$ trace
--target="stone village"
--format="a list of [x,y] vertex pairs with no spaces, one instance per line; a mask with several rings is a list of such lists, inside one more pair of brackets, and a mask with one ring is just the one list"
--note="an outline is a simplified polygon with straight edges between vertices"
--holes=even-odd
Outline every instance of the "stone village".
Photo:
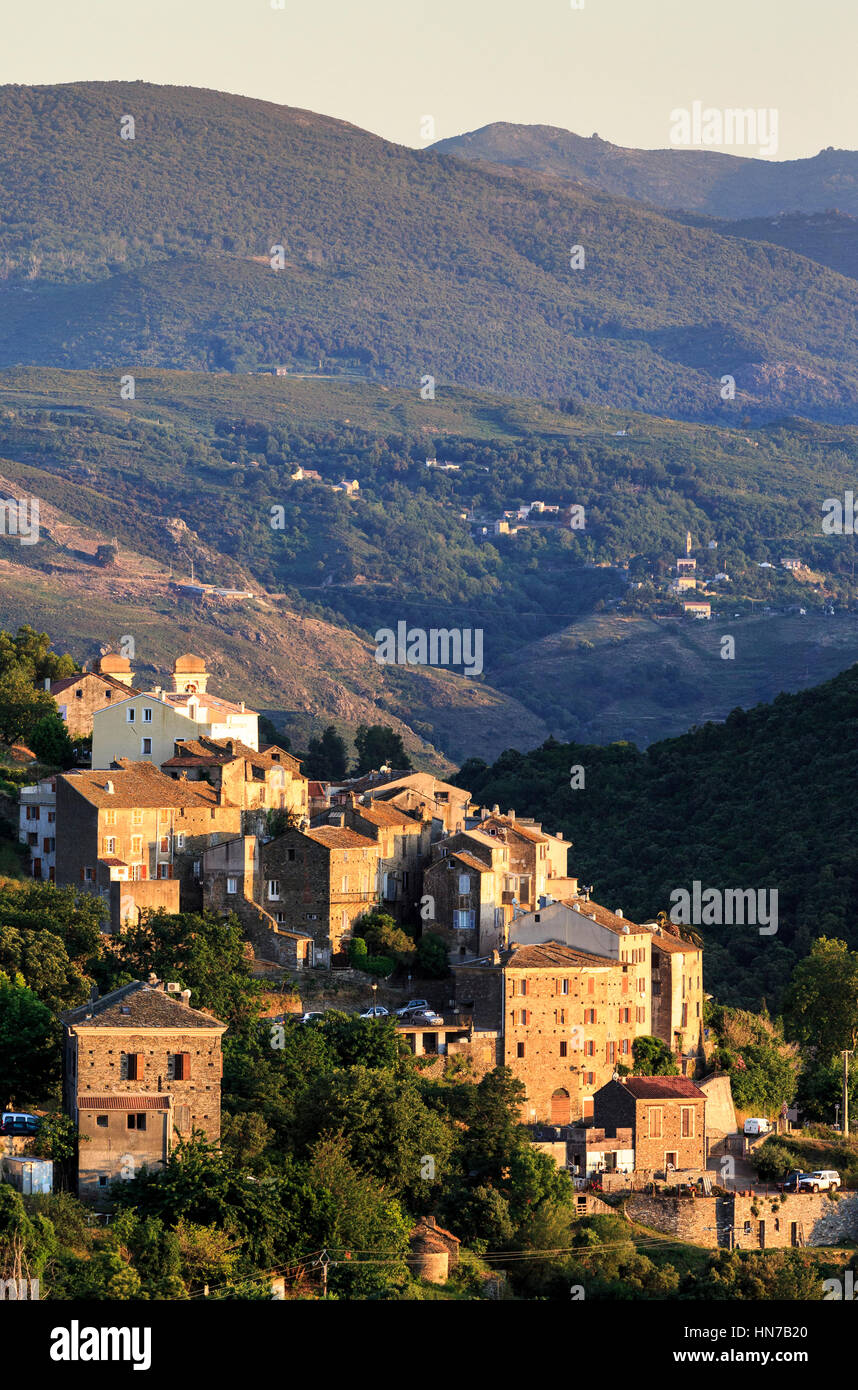
[[[505,1065],[525,1088],[521,1118],[538,1146],[575,1177],[581,1212],[605,1209],[601,1193],[630,1192],[630,1214],[654,1229],[702,1244],[749,1248],[825,1243],[858,1227],[858,1196],[781,1195],[772,1203],[732,1183],[726,1196],[711,1190],[748,1147],[737,1127],[728,1078],[707,1068],[702,946],[665,916],[639,923],[597,901],[569,870],[570,841],[509,809],[475,806],[468,792],[425,772],[384,769],[334,785],[306,780],[298,760],[277,746],[259,747],[258,713],[210,691],[205,659],[188,653],[177,657],[165,685],[140,690],[128,659],[112,654],[50,687],[71,734],[93,734],[92,767],[53,776],[21,791],[20,827],[34,877],[98,895],[106,906],[105,930],[119,934],[151,910],[235,912],[256,963],[297,975],[341,969],[356,921],[375,908],[441,936],[449,953],[450,977],[419,984],[433,1010],[396,1019],[404,1044],[429,1067],[462,1069],[472,1080]],[[164,1163],[178,1135],[219,1139],[222,1022],[197,1008],[179,982],[135,981],[62,1015],[64,1105],[83,1138],[77,1192],[95,1201],[113,1180]],[[641,1037],[660,1039],[676,1060],[678,1075],[632,1076],[633,1044]],[[426,1229],[421,1236],[429,1259],[446,1233]]]

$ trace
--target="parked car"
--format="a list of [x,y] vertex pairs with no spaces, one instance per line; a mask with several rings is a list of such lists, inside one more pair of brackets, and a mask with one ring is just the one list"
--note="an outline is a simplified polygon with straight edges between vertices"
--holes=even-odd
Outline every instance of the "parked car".
[[301,1019],[301,1023],[308,1023],[324,1017],[324,1013],[320,1011],[309,1011],[304,1013]]
[[803,1174],[798,1190],[816,1192],[831,1190],[838,1190],[842,1184],[840,1174],[835,1170],[816,1170],[809,1174]]
[[384,1006],[376,1005],[361,1013],[359,1016],[364,1019],[389,1017],[389,1012]]
[[428,1023],[434,1025],[438,1025],[443,1024],[443,1017],[430,1008],[421,1011],[417,1011],[409,1016],[409,1022]]
[[411,999],[407,1004],[396,1010],[397,1016],[402,1017],[415,1012],[423,1012],[429,1008],[427,999]]
[[809,1179],[810,1175],[802,1171],[794,1170],[778,1185],[783,1192],[797,1192],[802,1190],[800,1184]]
[[41,1126],[42,1121],[38,1116],[25,1112],[12,1112],[6,1111],[0,1118],[0,1132],[4,1135],[35,1135]]
[[761,1117],[754,1117],[745,1119],[744,1126],[744,1134],[750,1136],[765,1134],[769,1133],[772,1127],[770,1122],[767,1118]]

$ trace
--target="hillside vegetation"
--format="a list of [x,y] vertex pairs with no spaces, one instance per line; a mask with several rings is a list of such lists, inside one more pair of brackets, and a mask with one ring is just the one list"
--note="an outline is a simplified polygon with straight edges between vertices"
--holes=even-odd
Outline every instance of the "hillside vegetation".
[[[128,371],[148,366],[239,372],[280,363],[294,370],[356,373],[418,387],[423,376],[532,396],[576,390],[589,399],[674,416],[714,418],[721,416],[720,377],[734,374],[745,410],[768,416],[780,410],[858,420],[858,352],[853,331],[858,289],[852,281],[783,250],[676,224],[660,213],[622,198],[522,171],[477,167],[435,149],[411,151],[327,117],[236,96],[140,83],[83,83],[64,86],[0,88],[0,187],[6,212],[0,224],[0,365],[24,362]],[[584,247],[585,266],[570,269],[571,247]],[[125,115],[135,118],[134,140],[119,137]],[[282,270],[271,269],[272,248],[281,248]]]
[[[696,926],[706,943],[707,987],[723,1002],[756,1009],[764,998],[773,1009],[781,1005],[791,970],[817,937],[828,936],[858,947],[858,854],[854,833],[856,805],[850,769],[858,721],[858,668],[853,667],[820,686],[745,711],[737,708],[721,726],[709,724],[676,739],[653,743],[645,752],[623,742],[600,747],[550,742],[527,754],[510,749],[489,767],[470,761],[457,779],[483,803],[515,807],[517,813],[542,818],[551,807],[551,828],[561,828],[573,841],[570,868],[609,908],[619,904],[631,919],[649,919],[671,908],[671,893],[699,881],[703,887],[778,890],[778,931],[762,936],[754,926]],[[572,768],[584,769],[584,786],[572,790]]]

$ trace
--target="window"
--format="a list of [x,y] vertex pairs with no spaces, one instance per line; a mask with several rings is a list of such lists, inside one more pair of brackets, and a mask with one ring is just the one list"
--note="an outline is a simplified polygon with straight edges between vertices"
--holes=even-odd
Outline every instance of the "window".
[[145,1113],[129,1113],[127,1116],[127,1128],[130,1130],[146,1131],[146,1114]]
[[287,850],[287,857],[288,861],[293,862],[295,859],[295,848],[290,846]]
[[193,868],[193,874],[195,878],[200,878],[202,866],[201,861],[194,861]]
[[566,1015],[567,1011],[564,1009],[555,1010],[555,1024],[566,1025]]
[[567,1042],[561,1041],[559,1045],[559,1054],[562,1058],[567,1056],[568,1048]]
[[584,1024],[595,1024],[597,1020],[596,1009],[588,1009],[584,1011]]
[[40,817],[40,808],[37,806],[26,806],[26,820],[38,820]]
[[342,879],[342,884],[341,891],[344,893],[348,893],[349,889],[348,876],[347,874],[343,874]]
[[683,1106],[681,1109],[681,1136],[684,1138],[693,1138],[695,1130],[694,1122],[695,1118],[694,1107],[690,1106]]
[[143,1053],[130,1053],[122,1052],[120,1056],[120,1079],[138,1081],[143,1079],[145,1062]]
[[651,1106],[647,1108],[648,1138],[658,1138],[662,1137],[663,1112],[661,1107]]
[[136,720],[136,709],[133,707],[129,707],[126,712],[126,721],[129,723],[134,723]]
[[158,866],[158,877],[162,880],[168,880],[173,876],[171,871],[172,867],[169,863],[160,863]]
[[586,1040],[584,1046],[584,1055],[591,1057],[595,1055],[595,1042],[592,1040]]
[[528,993],[527,982],[527,977],[522,978],[520,983],[521,987],[520,991],[522,995],[526,995]]
[[86,866],[83,871],[84,882],[94,882],[95,877],[94,868]]
[[520,1023],[523,1027],[528,1025],[530,1016],[528,1010],[525,1009],[520,1011]]
[[143,822],[143,812],[141,808],[133,808],[131,815],[131,822],[132,826],[140,826]]
[[525,1044],[522,1042],[517,1043],[516,1052],[517,1058],[525,1058]]
[[458,879],[458,891],[460,895],[468,895],[471,890],[471,881],[468,874],[459,874]]
[[616,1043],[610,1040],[606,1045],[606,1062],[609,1064],[614,1063],[616,1059]]
[[143,722],[148,723],[152,722],[152,707],[144,707],[143,712]]
[[100,1114],[96,1116],[96,1122],[97,1126],[103,1128],[108,1126],[108,1114]]
[[226,894],[233,895],[237,893],[237,877],[227,877],[226,886]]
[[141,755],[151,755],[152,751],[152,741],[151,737],[145,737],[141,739]]
[[595,1083],[595,1072],[584,1072],[584,1084],[589,1087],[593,1086]]
[[475,921],[475,910],[456,909],[453,913],[453,923],[454,929],[461,930],[466,930],[473,929]]
[[569,992],[569,982],[568,978],[561,979],[560,986],[561,984],[560,992],[566,996]]
[[173,1081],[186,1081],[190,1079],[190,1054],[186,1053],[168,1054],[167,1065],[167,1079]]
[[630,1040],[626,1038],[621,1041],[621,1045],[620,1049],[621,1053],[625,1055],[629,1054],[631,1050],[630,1044]]
[[110,836],[104,838],[104,852],[111,855],[115,853],[116,842],[115,837]]
[[38,846],[38,832],[29,832],[27,838],[29,846],[34,847]]
[[630,1021],[630,1009],[626,1007],[619,1010],[619,1022],[628,1024]]
[[103,1188],[107,1186],[108,1179],[106,1175],[99,1175],[98,1182],[99,1187]]
[[131,836],[131,852],[135,854],[141,854],[143,845],[143,837],[140,835]]
[[104,822],[106,827],[112,827],[116,825],[117,821],[117,814],[115,810],[106,810],[104,816]]
[[589,976],[587,982],[587,994],[594,994],[595,990],[595,981],[593,976]]

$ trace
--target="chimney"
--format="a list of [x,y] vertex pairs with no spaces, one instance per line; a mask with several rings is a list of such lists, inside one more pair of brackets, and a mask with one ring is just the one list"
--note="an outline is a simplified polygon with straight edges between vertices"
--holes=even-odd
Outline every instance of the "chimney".
[[191,989],[185,989],[181,991],[181,998],[185,1006],[190,1006]]
[[510,821],[514,823],[516,819],[516,813],[514,809],[509,809],[507,814]]
[[492,808],[492,815],[500,815],[500,810],[499,805],[495,804]]

